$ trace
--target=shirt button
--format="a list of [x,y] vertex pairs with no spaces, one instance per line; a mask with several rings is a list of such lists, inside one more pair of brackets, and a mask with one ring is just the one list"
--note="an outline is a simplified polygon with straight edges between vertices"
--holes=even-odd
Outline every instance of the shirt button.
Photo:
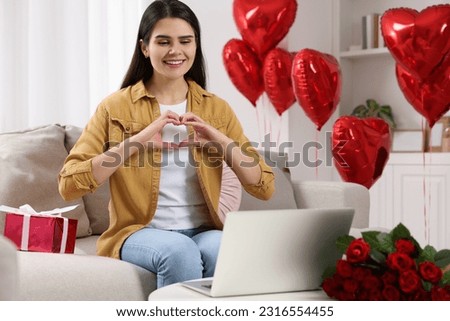
[[126,131],[129,132],[130,131],[130,127],[126,127]]

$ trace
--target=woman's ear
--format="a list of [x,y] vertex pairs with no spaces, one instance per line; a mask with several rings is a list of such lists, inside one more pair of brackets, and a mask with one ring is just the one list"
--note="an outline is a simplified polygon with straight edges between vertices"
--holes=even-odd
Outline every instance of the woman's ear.
[[141,49],[141,51],[145,57],[146,58],[150,57],[149,56],[148,51],[148,47],[147,47],[142,39],[140,39],[139,42]]

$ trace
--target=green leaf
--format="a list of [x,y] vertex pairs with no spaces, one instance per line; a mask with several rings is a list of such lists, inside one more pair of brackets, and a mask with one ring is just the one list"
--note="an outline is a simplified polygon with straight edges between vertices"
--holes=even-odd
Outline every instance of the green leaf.
[[392,115],[392,110],[390,106],[388,105],[383,105],[380,107],[380,111],[385,114],[390,115]]
[[444,273],[440,282],[440,285],[450,285],[450,271],[448,271]]
[[430,292],[432,288],[433,284],[431,282],[423,281],[422,280],[422,284],[425,291]]
[[355,240],[355,237],[348,235],[344,235],[339,237],[338,238],[336,241],[336,245],[338,249],[341,253],[345,253],[350,243],[354,240]]
[[373,99],[369,99],[365,101],[367,102],[366,103],[369,109],[369,110],[374,111],[379,109],[379,104]]
[[382,265],[384,264],[386,260],[386,256],[382,253],[379,251],[375,249],[372,249],[370,253],[370,257],[376,262],[380,265]]
[[419,256],[418,261],[419,259],[419,262],[429,261],[431,262],[435,262],[435,256],[437,252],[433,246],[427,245],[422,251]]
[[449,249],[445,249],[437,252],[434,257],[435,263],[438,267],[443,268],[450,264],[450,251]]
[[363,105],[358,105],[353,111],[351,115],[356,116],[362,118],[366,117],[367,113],[367,107]]
[[405,226],[401,223],[399,223],[391,232],[392,238],[394,242],[399,239],[409,239],[411,238],[411,234],[407,227]]
[[379,241],[377,237],[380,232],[378,231],[367,231],[361,233],[363,239],[369,244],[372,249],[379,249],[380,245],[379,246]]
[[394,242],[391,234],[382,232],[378,236],[379,242],[381,246],[380,250],[384,253],[391,253],[395,252],[395,244]]
[[396,125],[394,121],[392,116],[387,114],[379,114],[380,118],[387,122],[388,124],[391,128],[395,128],[396,126]]

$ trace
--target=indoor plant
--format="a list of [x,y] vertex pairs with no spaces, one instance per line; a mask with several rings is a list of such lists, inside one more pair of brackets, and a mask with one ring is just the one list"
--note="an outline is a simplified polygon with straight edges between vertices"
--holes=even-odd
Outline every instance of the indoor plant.
[[361,118],[374,117],[380,118],[386,121],[389,125],[391,129],[396,128],[396,124],[393,115],[391,107],[388,105],[380,105],[376,100],[372,99],[366,99],[366,105],[361,104],[354,108],[351,115]]

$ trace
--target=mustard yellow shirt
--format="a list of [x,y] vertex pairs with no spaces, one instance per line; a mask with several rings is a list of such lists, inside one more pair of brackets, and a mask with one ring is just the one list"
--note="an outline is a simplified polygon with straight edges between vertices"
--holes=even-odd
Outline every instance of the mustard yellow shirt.
[[[103,100],[83,131],[79,139],[66,159],[63,167],[59,174],[59,192],[65,200],[77,199],[89,192],[94,192],[99,186],[92,174],[92,159],[127,138],[139,132],[155,120],[160,114],[159,104],[154,96],[148,93],[142,81],[123,89],[111,95]],[[120,249],[125,239],[134,232],[146,226],[153,218],[157,205],[159,190],[161,150],[156,148],[149,148],[131,156],[114,173],[109,179],[111,198],[109,205],[110,219],[109,228],[98,238],[97,251],[99,255],[120,258]],[[232,139],[255,160],[253,165],[261,167],[261,178],[257,185],[243,185],[244,189],[252,195],[260,199],[269,199],[274,191],[274,176],[272,170],[249,143],[236,116],[228,104],[222,99],[206,91],[193,81],[188,81],[189,87],[187,99],[187,110],[194,113]],[[223,226],[218,214],[223,157],[210,149],[191,147],[190,151],[195,161],[200,184],[214,227],[220,230]]]

